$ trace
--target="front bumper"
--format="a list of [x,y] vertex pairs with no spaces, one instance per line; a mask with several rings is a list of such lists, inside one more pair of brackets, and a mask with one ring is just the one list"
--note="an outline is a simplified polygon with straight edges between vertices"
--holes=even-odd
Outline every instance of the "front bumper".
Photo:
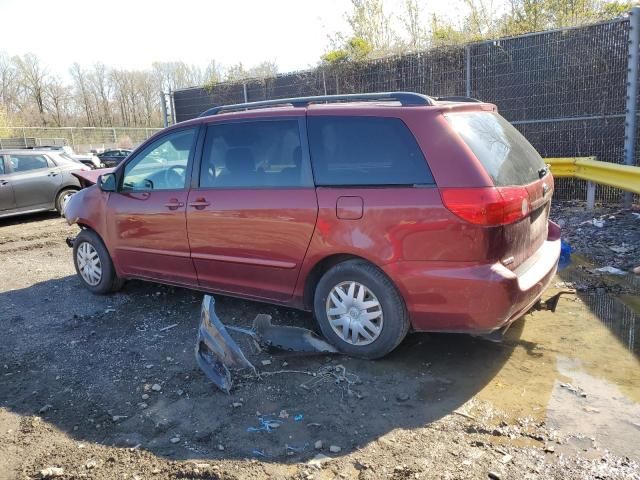
[[414,330],[426,331],[463,332],[486,334],[507,326],[534,306],[555,275],[560,255],[560,229],[555,223],[549,222],[548,238],[536,252],[513,272],[500,263],[488,264],[476,264],[445,262],[401,262],[385,266],[384,270],[399,287],[404,297]]

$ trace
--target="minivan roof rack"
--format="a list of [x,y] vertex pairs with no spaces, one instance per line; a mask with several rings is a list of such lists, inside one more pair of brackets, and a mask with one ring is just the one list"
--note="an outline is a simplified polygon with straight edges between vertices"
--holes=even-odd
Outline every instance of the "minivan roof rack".
[[314,103],[332,103],[347,102],[370,101],[397,101],[403,106],[424,106],[435,105],[434,100],[430,97],[421,94],[410,92],[382,92],[380,93],[370,93],[316,96],[276,99],[244,103],[218,106],[209,109],[202,113],[199,117],[212,116],[224,112],[255,109],[272,106],[287,105],[291,105],[295,107],[304,107]]
[[462,102],[465,102],[482,103],[482,101],[478,99],[466,96],[445,96],[441,97],[436,97],[436,100],[439,101]]

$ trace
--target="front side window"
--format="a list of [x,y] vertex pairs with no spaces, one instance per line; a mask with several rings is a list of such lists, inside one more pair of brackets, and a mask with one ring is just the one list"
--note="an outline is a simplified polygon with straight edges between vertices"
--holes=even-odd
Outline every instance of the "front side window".
[[10,155],[9,159],[12,166],[13,173],[23,173],[28,171],[48,168],[48,163],[46,157],[42,155],[22,155],[19,154],[15,155]]
[[0,175],[4,174],[5,173],[4,158],[1,154],[0,156]]
[[188,160],[194,144],[196,129],[187,129],[169,134],[157,140],[147,147],[131,161],[125,165],[121,191],[143,191],[185,189]]
[[313,186],[310,168],[303,154],[298,120],[294,119],[211,124],[207,129],[200,174],[200,188],[270,188],[302,187]]
[[435,183],[424,157],[413,135],[402,121],[398,118],[317,116],[308,118],[308,126],[311,157],[316,185],[321,186],[372,186],[395,185],[422,185]]

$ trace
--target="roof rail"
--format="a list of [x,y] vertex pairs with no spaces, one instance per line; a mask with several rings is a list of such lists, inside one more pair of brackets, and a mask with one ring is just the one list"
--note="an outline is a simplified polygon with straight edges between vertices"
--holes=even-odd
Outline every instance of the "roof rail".
[[438,97],[434,98],[438,101],[464,102],[482,103],[482,101],[478,99],[466,96],[445,96],[443,97]]
[[367,101],[397,101],[403,106],[426,106],[435,104],[434,100],[426,95],[410,92],[384,92],[380,93],[373,93],[313,96],[267,100],[236,104],[217,106],[209,109],[202,113],[199,117],[210,116],[225,112],[254,109],[272,106],[287,105],[291,105],[295,107],[304,107],[314,103],[329,103]]

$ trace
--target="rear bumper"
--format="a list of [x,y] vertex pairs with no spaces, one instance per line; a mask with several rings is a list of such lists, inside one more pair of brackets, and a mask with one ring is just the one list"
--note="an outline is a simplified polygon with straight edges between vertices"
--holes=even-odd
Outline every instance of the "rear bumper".
[[399,262],[382,267],[399,287],[407,305],[413,328],[417,331],[435,331],[489,333],[506,326],[524,314],[538,301],[556,273],[560,252],[560,229],[554,222],[549,222],[548,238],[537,251],[514,271],[509,270],[500,263],[488,264],[477,264],[446,262]]

